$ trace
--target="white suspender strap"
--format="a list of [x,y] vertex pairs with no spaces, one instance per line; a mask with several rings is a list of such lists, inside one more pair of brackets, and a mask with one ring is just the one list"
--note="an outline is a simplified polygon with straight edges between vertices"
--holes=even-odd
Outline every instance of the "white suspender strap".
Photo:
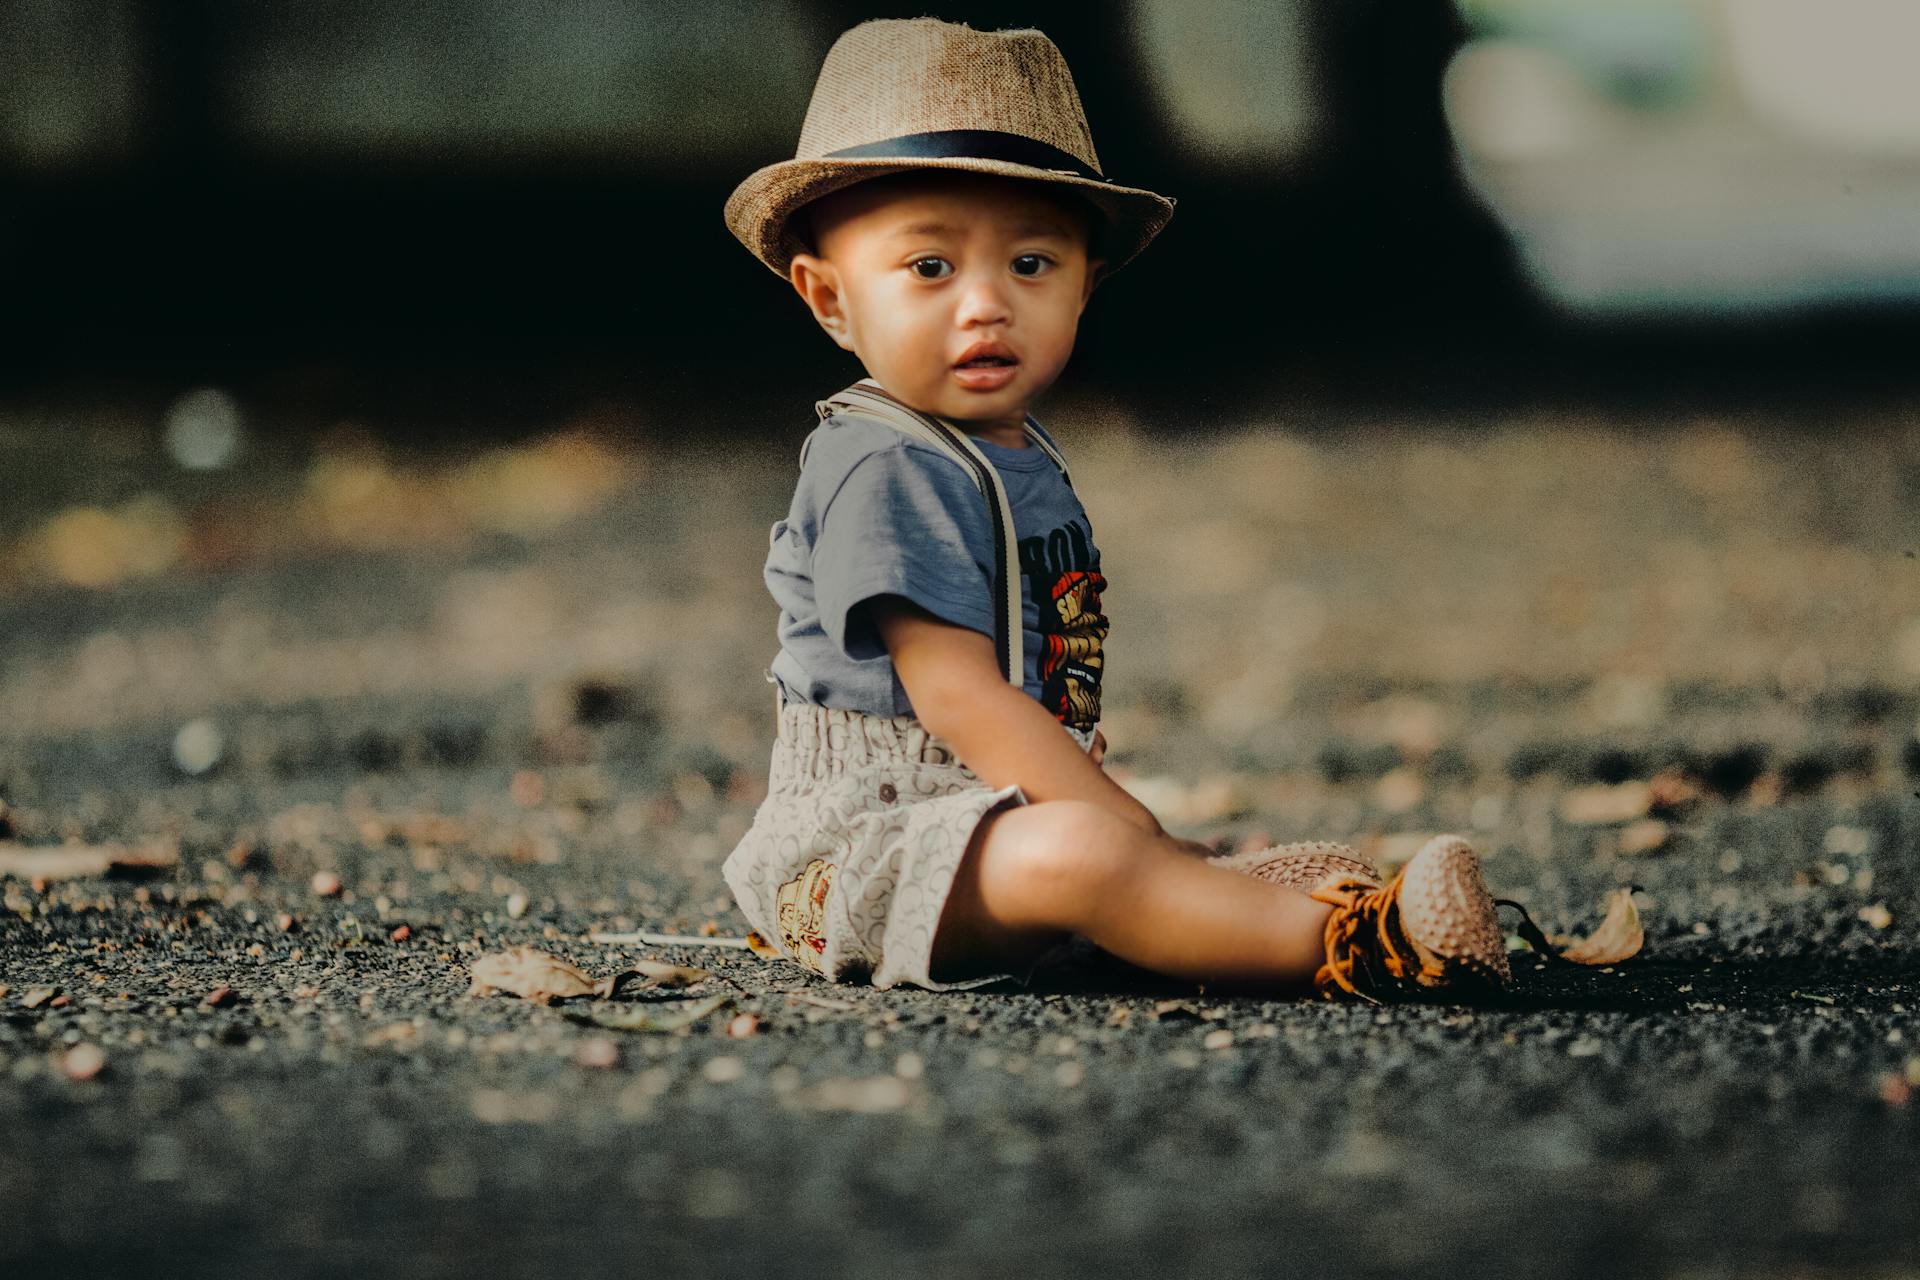
[[[936,416],[923,414],[895,399],[872,378],[864,378],[815,405],[822,422],[838,410],[874,418],[956,458],[969,473],[987,501],[996,549],[995,594],[996,642],[1004,675],[1016,687],[1024,687],[1023,623],[1015,528],[1010,503],[993,465],[968,434]],[[1029,416],[1025,427],[1028,440],[1044,450],[1066,476],[1065,462]],[[803,468],[811,433],[800,449]]]
[[1023,622],[1022,596],[1013,513],[1004,486],[990,461],[967,434],[942,425],[976,459],[979,472],[990,481],[990,491],[986,494],[999,542],[995,584],[1004,595],[1005,629],[1000,633],[1003,649],[1003,667],[1010,683],[1017,689],[1024,687]]

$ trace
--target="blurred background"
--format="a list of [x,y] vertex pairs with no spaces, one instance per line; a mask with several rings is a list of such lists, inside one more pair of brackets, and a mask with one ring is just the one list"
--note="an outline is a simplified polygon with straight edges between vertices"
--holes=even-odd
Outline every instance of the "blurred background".
[[[1855,393],[1903,376],[1920,279],[1920,90],[1902,62],[1920,19],[1896,0],[1841,0],[1814,9],[1786,0],[1483,0],[1412,6],[1362,0],[1125,0],[1089,5],[950,4],[940,15],[983,27],[1040,24],[1069,57],[1108,173],[1180,196],[1179,220],[1092,312],[1073,378],[1150,392],[1161,371],[1205,352],[1210,381],[1415,398],[1701,390],[1750,395],[1759,383]],[[605,391],[717,394],[811,378],[836,354],[798,323],[799,304],[724,231],[718,209],[733,184],[753,167],[789,156],[820,60],[837,32],[885,7],[795,0],[598,0],[556,7],[523,0],[319,0],[290,8],[217,0],[3,0],[0,9],[0,376],[14,394],[131,378],[146,386],[220,379],[280,403],[275,416],[326,415],[376,377],[410,430],[430,429],[413,397],[462,410],[462,430],[532,403]]]
[[[291,8],[217,0],[0,0],[0,588],[93,587],[345,549],[397,549],[536,535],[626,495],[649,449],[674,446],[720,467],[751,456],[774,491],[817,397],[860,373],[721,224],[724,197],[750,169],[790,155],[821,58],[840,30],[888,9],[832,2],[603,0],[554,7],[521,0],[317,0]],[[1406,428],[1448,448],[1466,433],[1520,420],[1547,456],[1587,421],[1650,434],[1656,456],[1679,455],[1700,425],[1804,441],[1865,421],[1885,455],[1871,521],[1859,492],[1821,499],[1889,547],[1904,538],[1920,478],[1910,457],[1920,301],[1920,84],[1904,66],[1920,17],[1900,0],[1576,0],[1474,0],[1414,6],[1364,0],[1127,0],[1085,7],[953,4],[942,15],[984,28],[1041,23],[1073,66],[1107,172],[1179,197],[1176,221],[1088,310],[1075,360],[1047,401],[1090,447],[1129,430],[1166,444],[1244,429],[1326,443],[1330,431]],[[1724,439],[1700,445],[1697,481],[1753,497]],[[779,497],[726,515],[751,528],[777,513]]]
[[[752,168],[791,155],[819,63],[838,32],[887,8],[820,2],[331,0],[272,7],[227,0],[0,0],[0,486],[0,586],[72,619],[97,589],[147,581],[217,599],[231,571],[316,557],[373,609],[386,580],[352,553],[537,556],[544,538],[595,512],[668,577],[664,494],[702,467],[717,486],[703,545],[716,581],[744,581],[742,652],[764,649],[751,544],[784,503],[788,465],[818,397],[861,373],[721,223],[725,195]],[[1041,24],[1073,67],[1106,172],[1179,197],[1177,219],[1088,309],[1075,359],[1044,404],[1083,450],[1180,449],[1247,438],[1345,466],[1388,439],[1414,442],[1398,488],[1375,469],[1315,491],[1296,464],[1256,473],[1247,502],[1295,502],[1279,519],[1342,521],[1387,504],[1560,484],[1604,454],[1583,432],[1615,432],[1632,465],[1666,468],[1584,523],[1568,536],[1614,538],[1615,554],[1531,573],[1635,572],[1625,538],[1710,519],[1709,499],[1772,515],[1806,504],[1807,534],[1892,555],[1914,532],[1920,287],[1920,83],[1904,67],[1920,18],[1900,0],[1474,0],[1414,6],[1360,0],[1127,0],[1098,6],[953,5],[941,15],[983,28]],[[1356,615],[1363,576],[1285,544],[1238,563],[1242,581],[1316,572],[1335,617]],[[1385,510],[1381,565],[1412,548],[1418,585],[1474,575],[1471,558]],[[109,645],[102,685],[190,708],[208,699]],[[1428,634],[1442,669],[1500,669],[1466,620]],[[1862,658],[1920,668],[1920,630],[1858,636]],[[1874,600],[1897,631],[1909,583],[1898,574]],[[41,711],[65,698],[59,680],[14,684]],[[525,644],[517,661],[565,666],[567,650]],[[1303,671],[1348,654],[1332,641],[1297,656]],[[1515,630],[1510,651],[1574,655]],[[1763,641],[1802,653],[1813,640],[1782,630]],[[1724,548],[1727,531],[1701,524],[1696,548]],[[1519,526],[1516,544],[1547,545],[1553,529]]]

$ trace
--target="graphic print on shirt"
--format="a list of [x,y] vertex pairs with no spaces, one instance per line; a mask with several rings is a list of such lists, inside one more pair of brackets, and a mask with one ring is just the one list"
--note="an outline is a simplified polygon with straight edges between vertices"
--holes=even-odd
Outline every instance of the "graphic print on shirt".
[[1040,702],[1068,728],[1091,730],[1099,717],[1103,643],[1110,625],[1101,610],[1101,594],[1107,582],[1092,564],[1091,529],[1075,519],[1047,534],[1018,541],[1020,565],[1038,609],[1043,645],[1039,657]]

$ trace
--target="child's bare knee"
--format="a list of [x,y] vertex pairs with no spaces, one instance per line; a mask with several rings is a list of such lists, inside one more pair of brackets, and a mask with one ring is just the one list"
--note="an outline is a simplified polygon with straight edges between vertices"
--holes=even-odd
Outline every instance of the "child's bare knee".
[[1055,800],[1002,811],[989,838],[989,852],[981,868],[984,889],[1019,896],[1044,907],[1070,906],[1099,893],[1122,870],[1130,843],[1142,837],[1143,833],[1097,805],[1079,800]]

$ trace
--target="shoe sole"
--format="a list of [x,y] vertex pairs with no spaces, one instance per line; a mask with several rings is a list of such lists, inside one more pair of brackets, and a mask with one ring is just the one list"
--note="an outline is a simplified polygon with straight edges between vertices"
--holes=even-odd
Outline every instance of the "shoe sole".
[[1470,843],[1457,835],[1440,835],[1425,843],[1404,868],[1399,900],[1401,923],[1416,945],[1443,960],[1447,973],[1431,985],[1450,985],[1464,979],[1504,990],[1512,985],[1513,980],[1495,904],[1486,884],[1477,855]]

